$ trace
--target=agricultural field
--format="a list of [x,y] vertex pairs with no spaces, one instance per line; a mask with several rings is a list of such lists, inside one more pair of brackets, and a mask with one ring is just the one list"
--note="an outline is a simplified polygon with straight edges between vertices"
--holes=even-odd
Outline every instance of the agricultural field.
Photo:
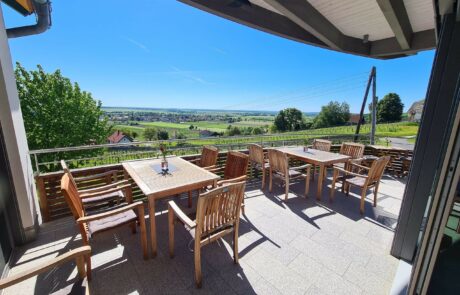
[[[275,141],[282,137],[283,140],[296,139],[303,137],[308,138],[343,135],[350,135],[355,134],[356,126],[345,126],[305,130],[292,132],[288,132],[280,134],[270,134],[255,136],[249,136],[246,138],[237,137],[203,138],[199,138],[199,130],[209,130],[218,132],[222,132],[226,130],[228,123],[212,122],[194,122],[193,126],[198,126],[198,130],[190,130],[188,122],[183,124],[162,122],[142,122],[135,126],[125,125],[115,125],[114,128],[119,129],[134,131],[139,134],[136,140],[140,141],[144,140],[143,135],[143,129],[149,127],[154,127],[159,129],[168,131],[172,137],[175,132],[184,134],[189,139],[189,143],[194,145],[215,144],[224,144],[245,142],[268,141]],[[394,137],[402,137],[415,136],[418,131],[418,125],[414,123],[404,122],[399,123],[377,124],[376,136],[379,138]],[[243,121],[232,124],[236,126],[253,127],[267,125],[250,125],[255,121]],[[371,130],[371,124],[366,124],[361,127],[360,134],[369,134]]]

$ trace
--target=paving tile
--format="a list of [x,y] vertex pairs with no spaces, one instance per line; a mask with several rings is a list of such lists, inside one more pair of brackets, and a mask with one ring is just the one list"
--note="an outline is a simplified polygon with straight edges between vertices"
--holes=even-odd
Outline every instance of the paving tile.
[[340,275],[343,275],[350,264],[352,260],[348,257],[342,256],[340,252],[337,252],[319,244],[312,240],[306,238],[302,236],[298,236],[290,245],[307,255],[314,260],[320,263],[331,270]]
[[350,243],[339,238],[326,232],[321,231],[313,235],[311,239],[316,242],[320,245],[324,247],[329,249],[334,252],[350,259],[363,265],[366,265],[370,258],[372,254],[371,252],[365,249],[359,247],[354,244]]
[[317,274],[319,273],[323,270],[324,266],[306,255],[302,253],[296,257],[288,266],[291,269],[302,277],[303,277],[314,282],[315,282],[317,278]]
[[[389,255],[393,232],[384,226],[390,220],[394,227],[405,185],[387,178],[381,186],[378,208],[374,208],[367,201],[365,217],[359,214],[359,197],[352,194],[349,198],[338,192],[334,204],[328,201],[329,190],[325,188],[322,202],[315,199],[315,182],[311,183],[311,191],[308,198],[300,197],[304,183],[292,185],[288,202],[284,201],[283,190],[276,186],[273,194],[260,190],[257,181],[248,185],[246,195],[246,214],[240,219],[239,246],[240,262],[238,266],[233,263],[232,241],[230,236],[202,248],[203,289],[195,289],[193,252],[190,246],[193,236],[181,226],[176,227],[175,257],[171,259],[168,253],[168,235],[167,214],[157,214],[158,254],[156,258],[145,261],[142,256],[139,233],[132,235],[128,226],[98,235],[91,240],[93,254],[93,280],[90,284],[93,294],[117,294],[121,293],[144,294],[315,294],[388,294],[397,268],[397,260]],[[65,218],[42,225],[37,241],[16,249],[16,257],[12,259],[13,268],[10,273],[16,273],[82,245],[81,237],[73,219]],[[70,290],[77,280],[75,263],[71,263],[31,279],[18,286],[5,290],[4,294],[50,293],[61,289]],[[159,202],[159,208],[166,209],[166,202]],[[178,201],[186,204],[185,199]]]
[[356,263],[352,263],[345,273],[344,278],[350,282],[355,284],[364,290],[366,294],[388,294],[388,292],[391,288],[391,282],[386,281],[384,278],[366,270],[366,268],[361,265]]
[[329,270],[325,269],[322,272],[318,273],[318,277],[314,284],[315,289],[319,289],[322,294],[331,294],[336,295],[342,294],[346,295],[357,294],[361,294],[362,289],[355,284],[351,283],[335,273]]
[[284,294],[280,291],[274,286],[264,279],[261,279],[251,286],[252,288],[247,292],[249,293],[243,293],[244,295],[249,294],[271,295],[273,295]]
[[269,255],[265,250],[261,250],[247,260],[247,263],[259,273],[264,279],[268,281],[284,294],[303,294],[309,288],[312,283],[312,281],[305,280],[304,278],[294,273],[286,266]]
[[380,256],[373,255],[370,259],[366,266],[366,270],[370,271],[379,277],[383,278],[389,282],[392,282],[396,273],[397,268],[399,263],[399,260],[389,255],[383,255],[385,256],[379,255]]

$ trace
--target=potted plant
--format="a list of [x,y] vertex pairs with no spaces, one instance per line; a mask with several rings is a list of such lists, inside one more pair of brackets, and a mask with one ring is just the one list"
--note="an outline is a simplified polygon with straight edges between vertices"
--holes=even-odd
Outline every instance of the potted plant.
[[168,167],[167,156],[166,158],[167,152],[166,145],[162,143],[161,143],[159,147],[160,151],[162,156],[161,167],[164,172],[166,172],[168,171]]

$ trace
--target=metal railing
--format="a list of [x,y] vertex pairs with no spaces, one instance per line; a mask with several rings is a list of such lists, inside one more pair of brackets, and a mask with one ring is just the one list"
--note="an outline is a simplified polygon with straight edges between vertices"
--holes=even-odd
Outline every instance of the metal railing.
[[[123,161],[144,158],[155,158],[160,156],[159,148],[160,144],[166,145],[168,152],[179,156],[196,154],[200,153],[203,145],[214,145],[222,151],[246,149],[248,144],[252,143],[256,143],[266,147],[293,145],[308,145],[312,143],[313,139],[321,138],[330,140],[335,144],[347,141],[353,141],[355,134],[271,134],[269,135],[246,136],[236,137],[215,137],[184,139],[180,139],[157,141],[147,141],[116,144],[109,144],[93,145],[35,150],[29,152],[35,173],[51,172],[60,170],[60,160],[64,159],[71,168],[80,168],[119,163]],[[369,134],[362,134],[358,136],[358,141],[365,144],[369,143]]]

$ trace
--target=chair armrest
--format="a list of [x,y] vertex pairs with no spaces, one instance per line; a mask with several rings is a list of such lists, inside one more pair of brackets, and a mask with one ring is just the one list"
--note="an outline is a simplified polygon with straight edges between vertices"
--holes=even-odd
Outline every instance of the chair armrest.
[[87,256],[91,254],[91,250],[90,246],[84,246],[77,248],[41,264],[24,271],[1,280],[0,281],[0,290],[16,284],[39,274],[47,271],[55,267],[78,258]]
[[82,217],[77,220],[77,223],[81,224],[101,219],[115,215],[122,213],[126,211],[133,210],[140,207],[141,207],[143,211],[144,205],[141,200],[137,202],[133,203],[116,209],[98,214],[87,216]]
[[174,201],[169,201],[168,203],[168,207],[170,211],[173,211],[176,217],[180,220],[188,227],[191,229],[195,228],[196,227],[196,223],[189,218],[177,205]]
[[74,178],[76,182],[80,182],[97,179],[104,178],[110,176],[114,177],[116,180],[116,178],[118,171],[114,170],[110,170],[112,171],[109,171],[97,174],[81,177]]
[[210,172],[214,173],[223,171],[224,169],[224,167],[220,167],[212,166],[210,166],[215,168],[213,168],[205,169],[208,170]]
[[95,197],[111,193],[119,191],[127,188],[131,188],[131,186],[130,184],[126,184],[124,185],[123,185],[111,188],[104,190],[93,192],[88,193],[84,193],[80,194],[80,198],[82,199]]
[[294,167],[289,167],[289,169],[294,170],[300,170],[308,168],[312,166],[311,164],[307,164],[303,165]]
[[211,170],[218,168],[216,165],[211,165],[213,166],[202,167],[202,168],[211,172],[213,172]]
[[195,164],[201,160],[201,158],[194,158],[196,159],[187,160],[190,162]]
[[361,169],[370,170],[370,167],[363,166],[353,162],[350,162],[351,165],[357,167]]
[[247,180],[247,175],[244,175],[242,176],[230,179],[222,180],[217,182],[217,186],[221,186],[226,184],[230,184],[238,182],[245,181]]
[[98,187],[86,189],[79,190],[77,191],[81,194],[93,193],[102,191],[106,190],[120,186],[124,185],[129,184],[129,181],[127,180],[121,180],[121,181]]
[[363,158],[357,158],[355,159],[349,159],[349,163],[352,163],[359,164],[365,159]]
[[335,166],[333,168],[335,171],[339,171],[344,173],[348,175],[352,175],[358,177],[364,178],[368,178],[368,176],[367,175],[363,175],[349,171],[346,170]]

